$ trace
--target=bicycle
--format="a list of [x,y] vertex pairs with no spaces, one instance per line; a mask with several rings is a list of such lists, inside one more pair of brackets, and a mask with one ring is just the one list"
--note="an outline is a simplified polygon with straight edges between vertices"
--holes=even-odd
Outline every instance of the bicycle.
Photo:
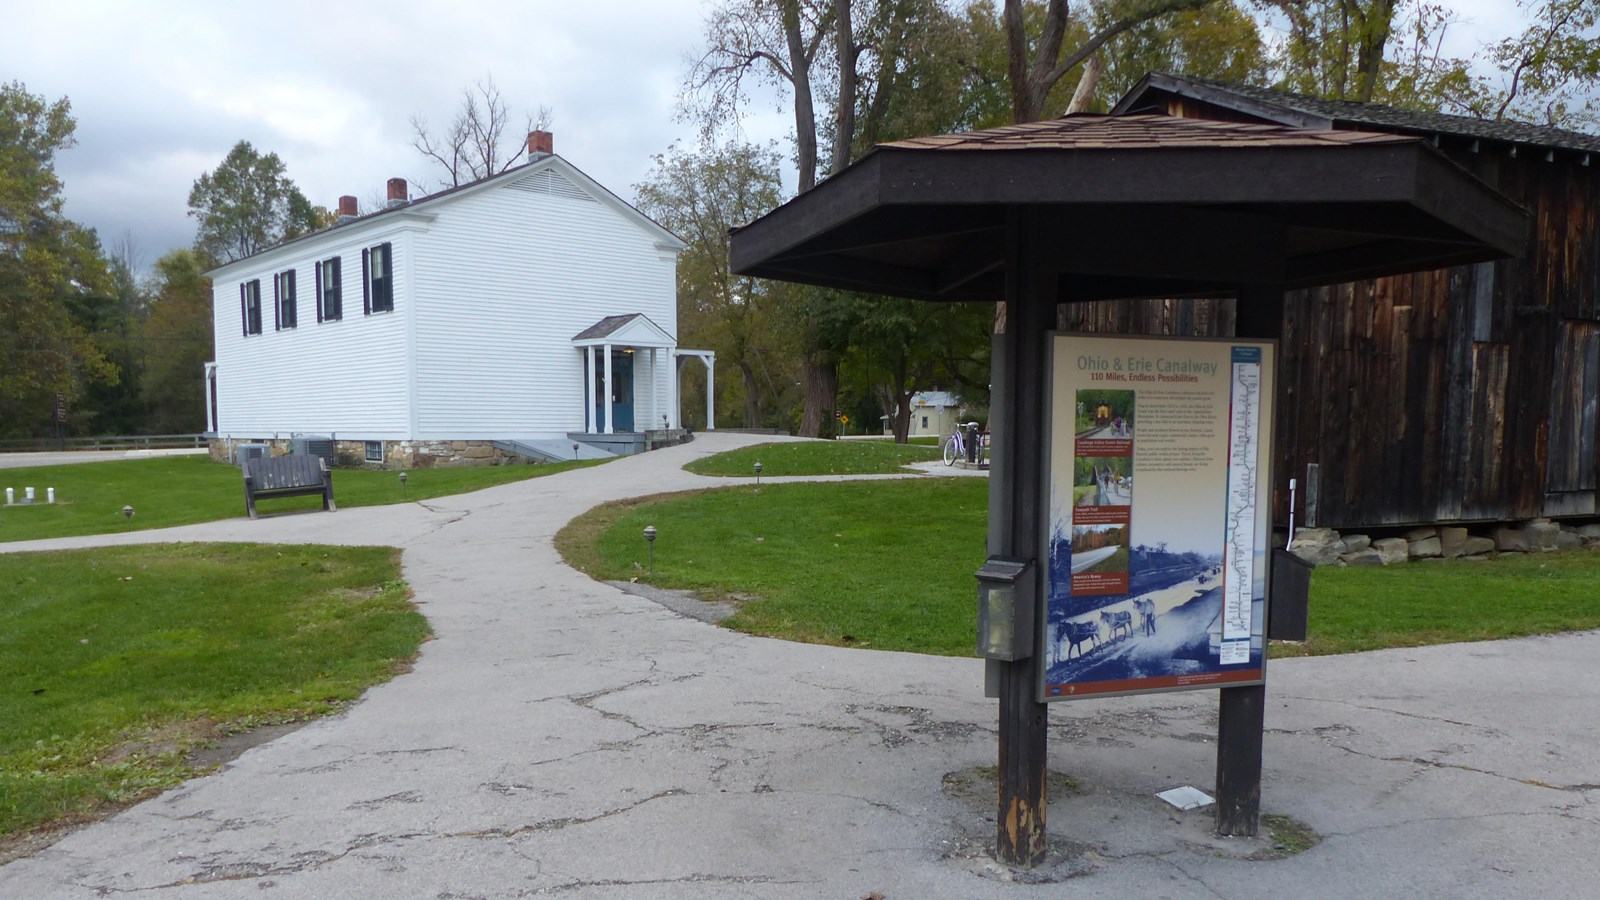
[[[943,461],[946,466],[953,466],[957,459],[965,460],[967,456],[967,443],[964,433],[967,428],[976,429],[979,423],[975,422],[957,423],[953,431],[944,444],[943,453]],[[984,448],[984,441],[974,433],[974,437],[978,445],[976,449],[980,451]]]

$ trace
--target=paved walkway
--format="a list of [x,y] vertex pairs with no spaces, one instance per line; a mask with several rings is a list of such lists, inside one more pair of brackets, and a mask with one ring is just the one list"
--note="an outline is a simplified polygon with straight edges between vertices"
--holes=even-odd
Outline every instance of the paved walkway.
[[[550,538],[572,516],[604,500],[724,482],[681,472],[686,460],[764,438],[705,434],[689,446],[427,503],[227,522],[100,538],[103,543],[167,540],[249,540],[401,545],[406,575],[437,632],[412,672],[373,690],[350,710],[252,750],[225,767],[0,869],[0,897],[505,898],[550,894],[586,898],[887,898],[1583,896],[1600,882],[1600,755],[1595,738],[1600,633],[1271,663],[1264,808],[1305,821],[1324,841],[1289,860],[1243,860],[1270,842],[1210,839],[1207,812],[1174,813],[1151,794],[1181,784],[1212,785],[1215,695],[1204,691],[1052,706],[1051,765],[1076,781],[1052,798],[1050,825],[1085,876],[1057,885],[1010,885],[973,874],[972,852],[992,830],[992,794],[944,775],[993,763],[995,714],[977,661],[810,646],[745,636],[683,617],[580,575],[559,563]],[[33,546],[83,546],[96,539],[62,539]]]
[[87,463],[168,456],[181,456],[204,455],[209,451],[203,448],[177,448],[169,449],[39,451],[0,453],[0,469]]

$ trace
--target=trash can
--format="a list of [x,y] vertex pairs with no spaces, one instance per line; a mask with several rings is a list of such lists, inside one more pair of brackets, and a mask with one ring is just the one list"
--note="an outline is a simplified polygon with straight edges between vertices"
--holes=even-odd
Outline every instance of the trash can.
[[970,463],[976,463],[978,458],[979,424],[973,423],[965,426],[965,462]]
[[1271,575],[1272,579],[1268,615],[1268,639],[1275,640],[1302,641],[1307,640],[1309,588],[1313,565],[1287,550],[1282,548],[1273,550]]

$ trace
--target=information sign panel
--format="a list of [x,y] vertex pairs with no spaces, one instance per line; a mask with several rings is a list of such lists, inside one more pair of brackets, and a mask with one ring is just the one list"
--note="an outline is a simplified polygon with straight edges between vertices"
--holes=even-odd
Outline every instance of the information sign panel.
[[1263,676],[1269,548],[1275,344],[1271,341],[1184,339],[1058,334],[1051,339],[1047,477],[1049,513],[1041,558],[1046,560],[1040,698],[1050,700],[1261,683]]

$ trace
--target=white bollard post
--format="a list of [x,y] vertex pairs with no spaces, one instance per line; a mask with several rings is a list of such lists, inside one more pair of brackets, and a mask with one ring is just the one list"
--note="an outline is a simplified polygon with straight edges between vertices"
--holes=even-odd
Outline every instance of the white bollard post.
[[15,499],[13,486],[5,488],[6,505],[14,505]]
[[51,504],[55,504],[55,489],[52,487],[47,487],[47,503]]
[[33,504],[35,497],[35,488],[30,486],[24,488],[24,504]]

